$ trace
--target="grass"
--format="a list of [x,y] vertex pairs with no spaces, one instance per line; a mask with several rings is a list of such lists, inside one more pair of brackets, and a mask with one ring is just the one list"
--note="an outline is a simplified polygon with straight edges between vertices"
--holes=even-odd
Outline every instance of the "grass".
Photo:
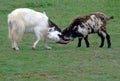
[[[61,0],[26,0],[22,1],[18,0],[1,0],[0,3],[0,57],[0,81],[120,81],[120,54],[120,26],[119,28],[120,17],[119,13],[120,11],[119,7],[120,1],[118,0]],[[96,35],[91,35],[90,34],[89,39],[91,46],[90,48],[86,48],[85,45],[84,40],[82,43],[82,47],[81,48],[77,48],[77,39],[76,39],[72,42],[66,45],[63,45],[57,44],[49,40],[49,44],[52,48],[52,50],[47,50],[43,47],[43,43],[41,40],[36,50],[32,50],[31,47],[32,43],[36,40],[34,36],[30,34],[26,34],[23,39],[23,41],[18,43],[20,48],[20,51],[13,51],[11,48],[11,44],[7,37],[8,32],[7,25],[7,15],[13,10],[20,7],[25,7],[34,9],[41,12],[45,11],[50,18],[52,20],[62,29],[68,26],[72,19],[79,15],[84,15],[88,14],[92,12],[100,11],[105,13],[105,14],[109,16],[114,15],[115,19],[108,22],[108,31],[111,37],[112,43],[112,48],[108,49],[105,41],[105,45],[103,48],[99,48],[100,38]]]

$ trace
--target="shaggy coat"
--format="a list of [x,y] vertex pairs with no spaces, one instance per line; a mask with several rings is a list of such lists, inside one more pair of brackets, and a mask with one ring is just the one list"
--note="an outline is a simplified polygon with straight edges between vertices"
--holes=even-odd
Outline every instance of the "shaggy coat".
[[97,13],[92,13],[88,15],[81,17],[79,17],[75,18],[69,26],[63,30],[62,34],[62,38],[65,40],[72,40],[77,37],[78,37],[79,42],[78,43],[78,47],[82,46],[81,45],[81,42],[84,37],[85,43],[86,41],[86,45],[87,47],[91,46],[89,44],[88,38],[88,34],[95,33],[97,33],[100,38],[101,38],[101,42],[100,47],[103,47],[105,38],[106,38],[108,44],[108,48],[112,47],[111,46],[110,36],[107,32],[107,26],[106,28],[107,22],[107,21],[113,19],[113,16],[109,17],[105,16],[104,14],[100,12],[95,12]]

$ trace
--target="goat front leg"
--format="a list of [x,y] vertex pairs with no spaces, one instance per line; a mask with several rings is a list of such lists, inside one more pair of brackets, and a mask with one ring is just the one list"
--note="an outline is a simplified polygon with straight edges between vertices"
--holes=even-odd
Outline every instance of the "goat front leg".
[[17,44],[15,40],[12,40],[12,49],[18,51],[19,49]]
[[40,36],[39,32],[35,32],[36,37],[37,39],[34,43],[32,47],[33,51],[35,49],[40,40]]
[[52,48],[48,46],[47,42],[47,38],[45,39],[44,40],[44,44],[45,48],[49,50],[52,49]]
[[84,38],[86,45],[86,47],[89,48],[90,46],[88,39],[88,35],[85,37]]
[[35,49],[37,45],[40,40],[41,39],[37,39],[34,43],[32,47],[33,51]]
[[78,46],[76,47],[81,47],[82,38],[78,38]]

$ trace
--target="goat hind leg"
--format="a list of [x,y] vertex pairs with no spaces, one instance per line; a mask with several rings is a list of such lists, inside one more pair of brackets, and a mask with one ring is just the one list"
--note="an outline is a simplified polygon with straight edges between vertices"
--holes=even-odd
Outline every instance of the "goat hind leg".
[[106,38],[108,46],[108,48],[112,48],[111,47],[110,35],[106,33]]
[[98,34],[101,39],[101,43],[99,47],[102,48],[104,46],[104,42],[105,38],[103,34],[102,33],[98,33]]

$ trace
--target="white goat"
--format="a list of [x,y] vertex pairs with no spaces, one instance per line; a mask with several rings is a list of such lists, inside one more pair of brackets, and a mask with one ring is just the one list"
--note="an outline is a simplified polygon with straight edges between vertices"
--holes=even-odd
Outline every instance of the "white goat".
[[26,8],[18,8],[20,9],[16,9],[9,14],[8,17],[8,24],[9,36],[8,34],[10,41],[11,39],[12,44],[12,48],[15,50],[19,50],[18,45],[17,47],[17,43],[16,41],[20,40],[25,32],[30,32],[35,34],[37,38],[37,39],[34,43],[32,47],[34,50],[36,47],[36,46],[41,39],[44,39],[45,47],[45,48],[50,49],[52,48],[48,46],[47,43],[47,38],[52,39],[52,40],[57,42],[61,40],[60,39],[59,35],[61,35],[61,30],[58,28],[56,24],[55,24],[51,21],[49,19],[46,15],[46,14],[38,12],[34,10]]

